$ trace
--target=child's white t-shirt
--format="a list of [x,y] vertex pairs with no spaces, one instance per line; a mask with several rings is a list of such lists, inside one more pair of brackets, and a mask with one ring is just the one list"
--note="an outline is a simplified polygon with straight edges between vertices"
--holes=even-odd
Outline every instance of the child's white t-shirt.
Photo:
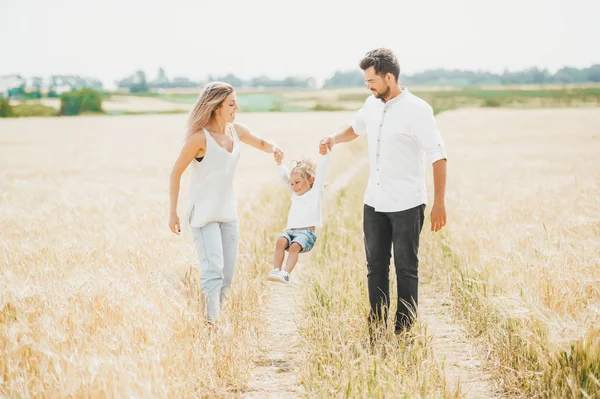
[[[322,227],[321,205],[326,173],[326,169],[329,157],[329,154],[324,156],[320,155],[316,169],[313,187],[302,195],[293,194],[291,198],[292,203],[288,214],[287,229],[294,229],[314,226],[318,228]],[[288,169],[283,165],[278,166],[280,176],[285,183],[289,186],[290,182],[290,174]]]

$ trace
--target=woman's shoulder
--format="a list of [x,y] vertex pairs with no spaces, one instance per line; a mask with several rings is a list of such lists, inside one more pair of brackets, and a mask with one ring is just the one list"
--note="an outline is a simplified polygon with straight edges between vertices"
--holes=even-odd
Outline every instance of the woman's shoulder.
[[202,145],[206,143],[206,138],[204,130],[203,129],[198,131],[197,131],[189,135],[187,139],[187,142],[192,143],[190,144]]
[[241,136],[250,132],[249,128],[245,125],[241,123],[237,122],[233,122],[231,125],[233,129],[234,129],[238,136]]

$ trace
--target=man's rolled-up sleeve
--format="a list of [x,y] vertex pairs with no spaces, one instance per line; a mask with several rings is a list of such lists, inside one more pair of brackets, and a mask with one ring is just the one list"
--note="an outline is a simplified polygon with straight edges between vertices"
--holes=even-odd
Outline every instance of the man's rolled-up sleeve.
[[426,111],[417,113],[415,122],[413,128],[413,132],[420,148],[425,154],[428,161],[432,164],[441,159],[447,159],[446,151],[444,145],[443,140],[438,128],[432,109],[428,108]]
[[367,126],[366,117],[365,104],[359,111],[357,111],[353,119],[350,124],[352,128],[357,135],[363,135],[367,133]]

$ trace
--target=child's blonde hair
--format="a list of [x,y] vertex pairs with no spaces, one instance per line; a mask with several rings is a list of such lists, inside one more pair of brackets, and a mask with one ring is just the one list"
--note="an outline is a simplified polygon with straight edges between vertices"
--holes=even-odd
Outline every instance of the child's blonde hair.
[[300,174],[301,178],[306,179],[310,182],[311,189],[313,187],[316,171],[316,163],[310,159],[306,158],[303,158],[298,161],[292,161],[292,168],[289,174],[296,173]]

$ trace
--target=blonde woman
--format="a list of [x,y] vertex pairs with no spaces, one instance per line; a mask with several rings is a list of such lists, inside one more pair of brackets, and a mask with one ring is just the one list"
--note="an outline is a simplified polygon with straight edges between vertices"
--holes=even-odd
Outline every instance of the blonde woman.
[[238,108],[236,94],[232,86],[221,82],[211,82],[204,88],[189,117],[186,140],[180,154],[173,167],[170,177],[170,215],[169,226],[172,232],[179,235],[181,230],[177,209],[181,177],[187,167],[191,166],[191,176],[188,212],[186,212],[192,232],[199,262],[200,276],[200,287],[205,300],[207,321],[215,324],[220,318],[220,310],[233,279],[238,247],[238,236],[237,205],[233,187],[233,181],[240,154],[240,141],[268,153],[281,153],[280,149],[274,144],[254,134],[245,126],[234,121]]

